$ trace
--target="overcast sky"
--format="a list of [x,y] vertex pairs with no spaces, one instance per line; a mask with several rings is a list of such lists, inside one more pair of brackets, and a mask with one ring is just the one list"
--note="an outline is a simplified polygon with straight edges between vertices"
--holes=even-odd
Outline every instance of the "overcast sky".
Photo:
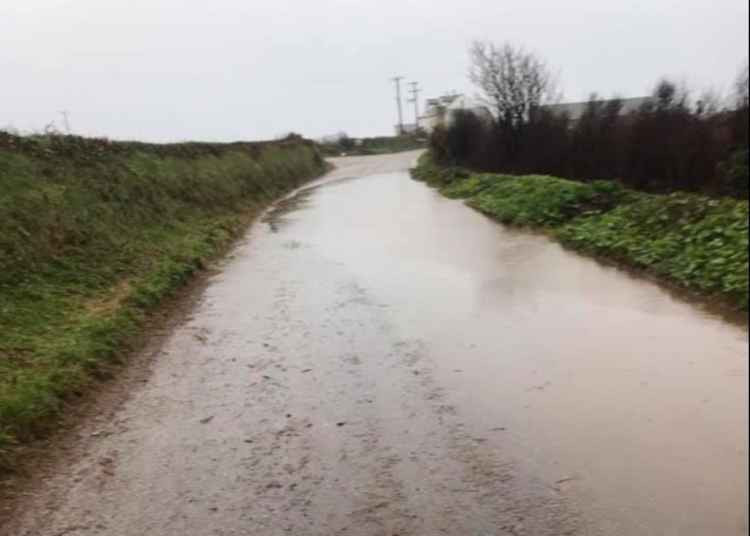
[[[314,138],[341,130],[355,136],[390,134],[396,119],[394,92],[390,77],[398,74],[421,83],[421,99],[448,91],[473,92],[467,78],[467,48],[472,39],[510,40],[541,54],[558,73],[566,100],[583,100],[593,90],[603,95],[638,96],[648,92],[660,76],[668,75],[699,89],[710,87],[727,90],[748,53],[748,0],[655,0],[633,1],[577,0],[215,0],[0,0],[0,127],[10,125],[23,130],[40,130],[53,119],[60,125],[59,110],[68,110],[74,133],[156,141],[261,139],[293,130]],[[413,105],[405,105],[406,119],[413,122]]]

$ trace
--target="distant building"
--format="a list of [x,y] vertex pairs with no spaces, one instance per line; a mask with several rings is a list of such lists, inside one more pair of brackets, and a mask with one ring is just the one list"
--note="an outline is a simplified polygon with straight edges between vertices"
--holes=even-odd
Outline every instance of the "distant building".
[[[578,122],[585,112],[590,101],[564,103],[545,105],[541,106],[540,109],[551,113],[557,116],[567,115],[570,121],[572,127]],[[625,116],[637,111],[644,105],[652,101],[652,97],[637,97],[635,98],[613,99],[596,100],[595,102],[602,105],[606,105],[617,100],[621,103],[619,114],[621,116]]]
[[456,112],[462,110],[471,112],[483,119],[491,119],[491,113],[483,103],[476,99],[460,94],[454,93],[444,95],[440,97],[427,99],[425,113],[419,117],[419,127],[429,133],[433,131],[438,125],[450,125]]
[[447,107],[460,96],[457,94],[447,94],[440,97],[427,99],[424,113],[419,118],[419,126],[429,133],[444,121],[446,115]]
[[[450,125],[456,112],[460,110],[470,111],[484,120],[491,121],[493,116],[491,112],[485,104],[478,99],[455,93],[451,93],[440,97],[427,99],[425,111],[419,118],[418,126],[429,134],[439,125]],[[574,102],[544,105],[539,108],[558,116],[566,114],[570,121],[570,125],[574,126],[580,119],[586,110],[589,101]],[[616,100],[622,103],[618,115],[625,116],[637,111],[644,105],[652,101],[653,97],[637,97],[635,98],[611,99],[595,100],[597,104],[606,105]],[[405,132],[413,129],[415,125],[404,125]]]

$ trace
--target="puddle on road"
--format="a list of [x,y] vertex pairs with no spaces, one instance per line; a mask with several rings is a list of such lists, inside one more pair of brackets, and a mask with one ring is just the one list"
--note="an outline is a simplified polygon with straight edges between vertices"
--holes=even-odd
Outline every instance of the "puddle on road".
[[329,187],[355,180],[360,177],[343,177],[329,180],[301,188],[287,197],[275,203],[262,218],[263,223],[268,224],[269,228],[272,232],[278,232],[279,228],[284,225],[289,223],[288,215],[300,209],[308,206],[310,198],[315,192],[319,188],[324,186]]
[[[402,172],[381,174],[301,192],[269,215],[269,224],[282,240],[296,240],[317,254],[345,266],[376,301],[387,305],[382,314],[406,337],[423,341],[436,367],[436,379],[448,392],[466,423],[551,486],[579,502],[594,535],[666,535],[747,534],[748,376],[747,331],[678,299],[651,283],[564,250],[545,237],[503,228],[457,202],[443,198]],[[292,210],[298,210],[285,226],[279,225]]]
[[290,196],[277,202],[262,218],[262,222],[267,224],[269,228],[273,233],[278,232],[279,228],[284,225],[289,223],[288,214],[306,206],[313,191],[313,188],[304,188]]

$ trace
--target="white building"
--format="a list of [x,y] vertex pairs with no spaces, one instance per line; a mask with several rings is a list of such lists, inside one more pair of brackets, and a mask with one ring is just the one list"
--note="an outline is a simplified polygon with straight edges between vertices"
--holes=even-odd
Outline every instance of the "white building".
[[419,117],[419,126],[429,134],[439,125],[450,125],[457,111],[462,110],[469,111],[483,119],[491,120],[491,113],[483,103],[477,99],[460,94],[453,93],[436,98],[427,99],[425,113]]

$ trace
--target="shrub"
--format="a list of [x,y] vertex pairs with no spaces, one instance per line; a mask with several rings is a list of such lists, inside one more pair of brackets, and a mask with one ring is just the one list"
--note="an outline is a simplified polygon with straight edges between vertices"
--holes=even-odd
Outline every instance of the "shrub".
[[519,174],[546,174],[573,178],[584,181],[600,179],[616,180],[627,187],[648,192],[667,193],[675,191],[699,192],[709,195],[729,195],[739,198],[747,197],[747,189],[742,178],[742,152],[747,150],[747,103],[741,99],[734,110],[709,111],[701,104],[691,105],[686,91],[667,81],[661,81],[648,102],[638,110],[627,115],[620,114],[621,100],[602,101],[592,96],[582,115],[573,125],[566,116],[555,115],[540,107],[520,124],[510,128],[498,118],[489,126],[469,111],[458,113],[453,121],[435,129],[430,139],[430,149],[437,163],[442,165],[467,167],[476,171]]
[[530,175],[524,176],[478,173],[446,182],[439,173],[453,173],[438,166],[425,155],[413,175],[441,188],[441,192],[450,197],[466,198],[469,205],[504,223],[544,229],[570,247],[644,270],[691,290],[714,295],[743,310],[748,310],[748,201],[725,198],[717,199],[694,194],[678,193],[659,195],[627,190],[614,181],[577,182],[549,176]]
[[218,252],[238,230],[254,209],[320,173],[325,167],[313,144],[295,137],[272,143],[154,145],[59,136],[26,138],[2,134],[0,138],[0,281],[0,455],[9,442],[30,437],[61,408],[64,397],[83,388],[120,350],[142,321],[144,312],[186,281],[212,255]]
[[733,152],[727,160],[719,164],[719,178],[718,192],[724,195],[736,197],[742,199],[747,199],[749,194],[749,186],[750,178],[748,168],[749,152],[747,148],[743,148]]
[[607,213],[575,220],[560,229],[556,234],[563,242],[578,249],[615,259],[664,276],[686,287],[723,295],[744,309],[748,308],[748,202],[728,199],[712,199],[701,196],[675,193],[667,196],[638,194],[632,202],[624,204]]
[[[547,176],[530,175],[526,176],[495,175],[493,182],[469,200],[469,204],[481,211],[503,222],[528,226],[556,226],[582,215],[596,214],[610,209],[618,203],[627,193],[614,182],[596,182],[588,184]],[[489,177],[477,179],[486,183],[490,181]]]

